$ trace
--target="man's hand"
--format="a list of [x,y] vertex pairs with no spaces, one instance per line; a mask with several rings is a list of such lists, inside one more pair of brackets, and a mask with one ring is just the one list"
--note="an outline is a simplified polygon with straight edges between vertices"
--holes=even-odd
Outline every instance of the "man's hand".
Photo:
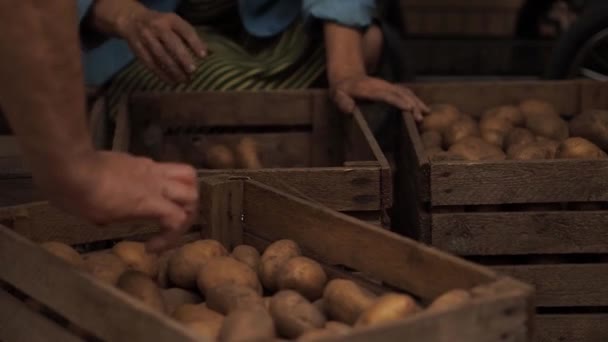
[[113,0],[98,0],[94,3],[90,16],[90,23],[95,30],[111,35],[125,39],[133,52],[139,60],[165,82],[174,83],[186,81],[188,77],[196,68],[195,56],[202,58],[207,55],[207,48],[192,26],[176,14],[159,12],[149,9],[137,1]]
[[331,87],[331,95],[333,100],[343,112],[350,113],[354,110],[356,105],[355,99],[361,99],[381,101],[394,106],[403,111],[411,112],[416,121],[421,121],[423,117],[422,114],[429,111],[428,107],[409,89],[403,85],[393,84],[381,79],[365,76],[359,76],[337,81],[335,85]]
[[53,202],[65,210],[88,219],[97,224],[103,224],[132,219],[153,219],[160,223],[162,233],[147,243],[147,247],[151,250],[156,251],[168,248],[175,243],[177,238],[189,228],[195,218],[198,201],[198,188],[195,169],[187,165],[167,163],[157,163],[149,159],[136,157],[121,153],[107,152],[95,152],[79,160],[74,160],[69,169],[64,172],[39,179],[43,188],[47,190]]

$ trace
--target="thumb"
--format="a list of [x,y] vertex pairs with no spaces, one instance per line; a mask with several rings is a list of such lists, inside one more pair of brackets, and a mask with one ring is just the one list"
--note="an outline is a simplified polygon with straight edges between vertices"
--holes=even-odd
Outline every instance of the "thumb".
[[333,96],[333,100],[340,110],[345,113],[353,113],[356,107],[356,105],[355,101],[352,97],[342,90],[337,89],[334,93]]

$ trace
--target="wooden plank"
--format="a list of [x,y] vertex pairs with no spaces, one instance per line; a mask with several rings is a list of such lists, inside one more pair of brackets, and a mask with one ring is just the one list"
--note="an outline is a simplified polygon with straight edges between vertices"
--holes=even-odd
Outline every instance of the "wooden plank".
[[[608,212],[580,211],[576,212],[566,211],[552,212],[453,213],[439,214],[432,214],[432,245],[459,255],[498,255],[584,253],[608,253],[608,232],[605,228],[608,224]],[[505,243],[505,237],[508,237],[508,243]]]
[[34,311],[21,301],[0,288],[0,341],[10,342],[15,341],[40,342],[57,341],[74,342],[83,341],[74,335],[68,330],[60,326],[39,313]]
[[[279,192],[257,182],[249,181],[245,183],[245,200],[244,207],[245,229],[270,241],[287,238],[295,240],[305,249],[312,251],[328,264],[338,264],[347,266],[373,277],[382,279],[390,284],[419,295],[423,298],[433,298],[451,288],[469,288],[490,281],[495,277],[494,273],[487,269],[461,260],[397,235],[318,205],[307,202],[288,194]],[[273,211],[268,208],[278,208]]]
[[608,335],[608,314],[603,313],[599,314],[543,314],[537,316],[538,332],[536,342],[554,342],[558,341],[571,342],[605,342]]
[[237,162],[238,160],[236,149],[241,140],[246,137],[253,139],[256,143],[259,158],[264,168],[274,168],[307,167],[311,166],[311,158],[310,154],[302,152],[311,150],[311,145],[322,145],[326,142],[313,142],[309,132],[286,132],[284,133],[227,134],[188,135],[166,136],[163,141],[163,144],[174,144],[178,147],[177,151],[180,155],[177,159],[172,156],[162,155],[159,150],[160,160],[180,160],[200,166],[203,163],[204,153],[200,148],[195,147],[195,142],[204,148],[210,146],[217,144],[222,144],[229,148],[232,152]]
[[580,81],[501,81],[499,82],[470,82],[413,84],[409,85],[415,93],[427,103],[449,103],[457,106],[461,111],[472,114],[480,113],[489,108],[512,103],[516,104],[525,99],[535,98],[547,101],[553,104],[561,114],[571,115],[580,111]]
[[509,275],[536,287],[536,305],[540,307],[562,307],[585,306],[608,306],[608,264],[604,263],[597,264],[562,264],[540,265],[514,265],[493,267],[496,271]]
[[243,238],[242,216],[243,194],[243,182],[229,176],[218,176],[203,178],[200,183],[200,190],[203,199],[200,204],[200,218],[203,223],[205,235],[220,242],[229,250],[238,245],[242,244]]
[[40,202],[14,207],[0,208],[0,222],[8,226],[17,233],[38,242],[58,240],[70,244],[77,244],[105,240],[109,240],[158,232],[158,225],[148,222],[133,222],[109,225],[104,227],[96,226],[76,217],[70,216],[45,202]]
[[144,93],[132,95],[130,102],[131,115],[154,120],[158,119],[161,124],[179,125],[222,126],[289,125],[308,125],[312,123],[311,111],[313,99],[320,96],[327,97],[326,92],[318,90],[294,91],[262,91],[250,92],[244,91],[222,92],[164,93]]
[[181,327],[178,323],[155,311],[112,286],[99,282],[89,275],[70,267],[61,259],[52,257],[43,249],[6,228],[0,226],[0,279],[19,289],[85,330],[104,340],[118,341],[195,341],[196,337]]
[[[370,167],[345,168],[339,167],[328,168],[301,168],[246,170],[230,170],[229,175],[249,177],[260,182],[295,195],[326,206],[332,209],[340,211],[365,211],[381,209],[380,190],[380,181],[378,168]],[[226,170],[199,170],[199,176],[210,175],[227,174]]]
[[608,177],[608,161],[596,160],[539,160],[533,161],[471,162],[454,162],[432,163],[430,175],[431,179],[431,202],[433,206],[452,205],[471,205],[521,203],[579,202],[595,202],[608,201],[608,182],[603,181]]
[[581,88],[580,92],[581,100],[581,106],[580,111],[583,111],[591,109],[608,109],[608,84],[602,82],[592,81],[581,81]]
[[322,96],[315,96],[313,99],[312,120],[312,127],[311,138],[314,143],[310,144],[311,166],[316,167],[338,165],[344,158],[344,142],[342,137],[344,136],[343,118],[343,114],[337,111],[329,98]]

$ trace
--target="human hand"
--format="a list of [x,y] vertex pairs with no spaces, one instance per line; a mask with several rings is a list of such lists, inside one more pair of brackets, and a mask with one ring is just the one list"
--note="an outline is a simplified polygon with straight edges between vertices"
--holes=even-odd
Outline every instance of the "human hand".
[[336,104],[343,112],[350,113],[354,110],[356,106],[355,99],[363,99],[381,101],[396,107],[403,111],[411,112],[416,121],[421,121],[423,117],[422,114],[429,111],[428,107],[409,89],[402,85],[390,83],[381,79],[367,76],[360,76],[348,78],[335,82],[335,85],[331,87],[331,97]]
[[51,184],[52,189],[47,188],[52,201],[67,211],[92,221],[97,224],[102,224],[133,219],[154,219],[160,223],[161,233],[146,243],[150,251],[159,251],[171,247],[182,234],[191,226],[197,212],[198,192],[196,173],[192,167],[186,165],[169,163],[158,163],[146,158],[134,157],[124,153],[106,152],[93,152],[93,155],[74,162],[68,172],[61,172],[47,178],[41,177]]
[[189,75],[196,70],[196,62],[192,52],[201,59],[207,55],[207,47],[190,24],[174,13],[165,13],[151,10],[143,7],[132,12],[128,20],[124,20],[118,29],[118,34],[127,41],[132,50],[141,62],[166,83],[178,83],[186,81]]

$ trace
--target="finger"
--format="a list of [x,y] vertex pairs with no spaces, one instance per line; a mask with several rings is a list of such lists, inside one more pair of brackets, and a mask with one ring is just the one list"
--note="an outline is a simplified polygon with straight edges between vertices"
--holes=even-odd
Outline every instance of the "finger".
[[422,108],[420,107],[420,103],[419,103],[414,95],[407,89],[405,89],[401,87],[397,87],[396,90],[399,94],[405,101],[411,105],[411,113],[416,121],[419,122],[423,120],[422,112]]
[[171,54],[179,63],[183,71],[190,74],[196,70],[196,67],[194,59],[189,51],[180,38],[174,33],[169,31],[166,31],[161,34],[161,41],[164,45],[171,53]]
[[158,170],[162,173],[164,177],[175,180],[178,180],[186,184],[197,184],[197,173],[195,169],[189,165],[177,163],[159,163],[158,166]]
[[132,46],[134,53],[141,61],[144,65],[148,68],[162,80],[167,83],[173,83],[173,81],[169,75],[163,70],[158,65],[154,59],[141,42],[138,41],[134,43],[133,42]]
[[206,57],[207,53],[207,47],[206,45],[199,36],[195,29],[189,24],[178,16],[174,23],[173,28],[182,38],[188,45],[198,56],[202,58]]
[[398,85],[399,88],[404,90],[410,97],[414,99],[421,111],[426,113],[430,112],[430,110],[426,104],[410,89],[402,85]]
[[337,90],[334,92],[333,99],[334,101],[340,110],[345,113],[349,113],[349,114],[354,112],[356,105],[355,100],[345,92],[341,90]]
[[151,251],[159,251],[167,248],[174,244],[182,233],[186,231],[188,227],[188,215],[183,208],[168,200],[162,199],[157,199],[150,202],[148,208],[144,208],[150,212],[150,217],[155,217],[161,225],[161,233],[146,243],[146,248]]
[[178,204],[183,207],[184,206],[190,207],[195,204],[198,200],[198,188],[192,185],[187,185],[183,183],[176,181],[167,181],[163,186],[163,196],[167,199]]
[[146,30],[142,34],[146,47],[150,50],[153,57],[160,66],[164,70],[169,74],[174,82],[182,82],[186,80],[187,76],[185,72],[177,65],[172,56],[169,55],[164,46],[150,31]]

